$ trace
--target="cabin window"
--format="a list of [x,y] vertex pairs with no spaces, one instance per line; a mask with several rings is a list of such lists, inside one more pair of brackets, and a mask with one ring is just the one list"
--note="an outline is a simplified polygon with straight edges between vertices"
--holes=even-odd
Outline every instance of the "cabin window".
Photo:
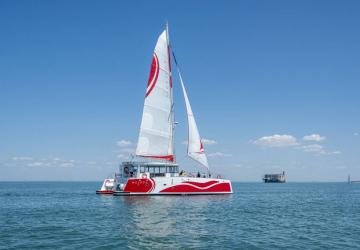
[[125,165],[123,169],[124,177],[132,177],[136,176],[138,169],[138,167],[137,166],[129,165]]
[[167,167],[166,170],[167,173],[177,173],[178,171],[178,167],[176,166],[177,167],[174,166],[172,167]]

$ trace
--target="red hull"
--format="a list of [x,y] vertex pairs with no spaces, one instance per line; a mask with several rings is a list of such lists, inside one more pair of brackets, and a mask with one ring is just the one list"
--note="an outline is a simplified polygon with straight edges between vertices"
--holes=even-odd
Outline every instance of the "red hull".
[[160,191],[162,193],[229,193],[231,192],[231,188],[229,183],[219,183],[212,186],[203,188],[199,187],[196,185],[193,186],[193,183],[192,185],[180,184],[172,187],[166,188]]
[[98,190],[97,189],[96,194],[109,194],[109,195],[113,194],[114,191],[112,190]]
[[[123,191],[124,193],[123,195],[134,195],[138,194],[142,195],[171,194],[180,195],[203,194],[228,194],[232,193],[231,183],[228,181],[213,179],[208,181],[202,182],[205,179],[193,178],[189,178],[185,181],[181,178],[170,178],[166,181],[164,181],[168,178],[136,178],[128,180]],[[120,192],[119,195],[122,195]]]

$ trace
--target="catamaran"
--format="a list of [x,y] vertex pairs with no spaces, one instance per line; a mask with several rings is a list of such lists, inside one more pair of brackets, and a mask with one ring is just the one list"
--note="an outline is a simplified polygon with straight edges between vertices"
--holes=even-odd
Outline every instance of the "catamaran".
[[[202,141],[198,130],[180,70],[173,51],[170,45],[169,38],[168,25],[158,38],[153,54],[145,97],[143,112],[138,141],[135,155],[139,160],[133,160],[124,162],[120,165],[119,174],[113,179],[106,179],[103,184],[101,189],[96,192],[102,194],[125,195],[184,195],[207,194],[229,194],[233,192],[230,180],[223,179],[218,174],[215,179],[211,177],[209,166]],[[174,116],[172,71],[171,62],[171,56],[170,52],[172,52],[184,97],[187,114],[188,128],[188,139],[187,150],[188,156],[206,168],[206,174],[189,174],[183,171],[179,171],[179,165],[175,163],[174,144],[174,131],[175,127]],[[109,189],[112,185],[113,189]]]

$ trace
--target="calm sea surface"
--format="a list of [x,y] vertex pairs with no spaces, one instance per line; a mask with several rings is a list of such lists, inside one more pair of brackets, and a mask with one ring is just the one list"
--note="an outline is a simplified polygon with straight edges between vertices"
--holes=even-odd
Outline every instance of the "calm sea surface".
[[96,195],[95,191],[102,183],[90,182],[43,182],[11,183],[1,182],[0,187],[0,249],[118,249],[122,248],[135,249],[155,248],[160,249],[200,248],[205,249],[225,248],[252,249],[360,249],[360,185],[339,183],[314,184],[306,183],[267,184],[253,183],[233,183],[234,194],[223,196],[164,196],[142,197],[117,197]]

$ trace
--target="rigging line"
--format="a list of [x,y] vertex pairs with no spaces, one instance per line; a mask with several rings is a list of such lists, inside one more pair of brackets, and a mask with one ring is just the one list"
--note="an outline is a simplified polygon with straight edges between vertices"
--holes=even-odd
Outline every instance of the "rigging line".
[[175,65],[176,63],[177,69],[179,67],[176,59],[174,51],[172,49],[172,54],[174,59]]

